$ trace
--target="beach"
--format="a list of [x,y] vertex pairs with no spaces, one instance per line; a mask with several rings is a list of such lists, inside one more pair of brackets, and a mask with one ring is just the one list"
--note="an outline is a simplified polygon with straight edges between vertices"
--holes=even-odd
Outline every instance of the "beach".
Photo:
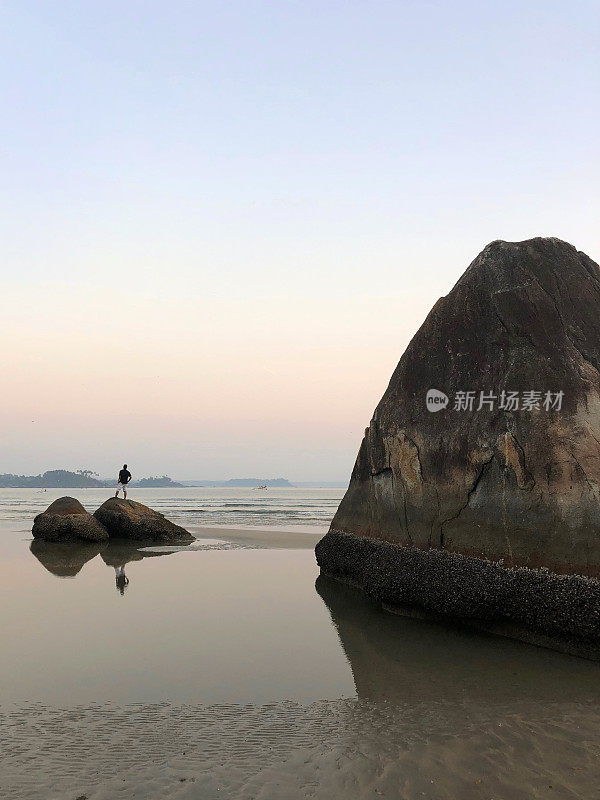
[[216,537],[223,536],[224,540],[231,543],[253,547],[260,547],[270,549],[313,549],[321,536],[321,532],[296,530],[290,531],[281,531],[276,529],[264,530],[249,528],[227,528],[191,526],[190,530],[197,539],[201,541],[207,539],[212,540]]
[[3,273],[1,278],[3,362],[0,468],[0,800],[600,800],[600,262],[598,242],[599,2],[247,2],[13,2],[3,3]]
[[[0,680],[0,797],[33,800],[139,798],[238,799],[361,798],[524,800],[528,798],[593,798],[597,794],[600,747],[600,665],[516,642],[388,614],[359,593],[319,574],[312,550],[321,533],[314,522],[267,525],[275,500],[236,498],[259,524],[239,524],[188,525],[197,540],[190,546],[71,545],[66,552],[32,543],[29,516],[38,499],[22,491],[1,497],[0,558],[2,605]],[[177,517],[177,496],[163,492],[159,505]],[[292,500],[315,516],[315,501],[297,491]],[[115,583],[115,569],[123,566],[129,582],[122,595]],[[231,503],[231,495],[215,492],[214,503]],[[292,501],[279,496],[278,507]]]

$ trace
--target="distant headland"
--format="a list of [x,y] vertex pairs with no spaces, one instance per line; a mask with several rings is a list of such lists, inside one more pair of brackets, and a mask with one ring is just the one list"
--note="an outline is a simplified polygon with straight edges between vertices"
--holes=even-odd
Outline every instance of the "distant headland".
[[[8,473],[0,474],[0,488],[111,488],[116,484],[116,479],[106,479],[100,478],[91,470],[82,470],[72,471],[61,469],[47,471],[33,476],[19,475]],[[160,477],[147,477],[131,481],[132,488],[173,488],[196,487],[219,488],[288,487],[293,488],[293,484],[285,478],[237,478],[225,480],[174,481],[168,476],[164,475]]]
[[269,479],[263,478],[236,478],[227,480],[213,480],[183,481],[182,485],[192,487],[225,488],[254,488],[259,486],[264,487],[293,487],[294,485],[284,478]]
[[[17,475],[8,473],[0,475],[0,488],[113,488],[117,479],[102,479],[94,477],[95,473],[90,470],[71,471],[59,469],[47,471],[42,474],[33,476]],[[131,486],[141,488],[166,487],[180,488],[184,485],[174,481],[168,476],[150,477],[131,482]]]
[[[159,477],[148,477],[131,480],[131,488],[254,488],[262,487],[271,488],[319,488],[323,489],[334,488],[346,488],[347,481],[313,481],[291,482],[285,478],[235,478],[224,480],[174,480],[168,476],[164,475]],[[0,488],[114,488],[117,479],[101,478],[94,472],[88,469],[73,471],[57,469],[47,471],[41,474],[30,476],[8,473],[0,474]]]

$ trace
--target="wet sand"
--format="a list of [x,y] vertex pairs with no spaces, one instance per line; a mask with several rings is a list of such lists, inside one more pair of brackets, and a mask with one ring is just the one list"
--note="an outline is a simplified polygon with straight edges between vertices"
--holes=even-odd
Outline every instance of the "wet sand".
[[32,800],[112,800],[116,798],[210,800],[221,798],[248,800],[295,800],[299,798],[362,800],[379,796],[395,800],[481,800],[524,800],[548,798],[591,800],[598,797],[598,715],[588,707],[558,703],[542,707],[499,707],[467,713],[464,707],[452,703],[399,706],[341,699],[305,705],[290,702],[262,705],[174,706],[168,703],[119,707],[105,705],[63,710],[42,707],[15,710],[3,716],[2,797]]
[[241,544],[252,547],[260,547],[276,549],[313,549],[319,540],[324,535],[325,531],[301,531],[295,530],[283,531],[272,529],[216,527],[189,526],[190,532],[198,539],[222,539],[229,542]]

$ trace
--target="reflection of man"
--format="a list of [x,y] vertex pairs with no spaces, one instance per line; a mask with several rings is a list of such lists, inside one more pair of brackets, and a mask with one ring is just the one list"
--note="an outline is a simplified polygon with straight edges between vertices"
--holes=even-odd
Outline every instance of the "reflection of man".
[[118,480],[118,484],[115,496],[117,498],[122,487],[124,498],[127,499],[127,493],[126,486],[130,481],[132,476],[131,475],[127,468],[127,464],[124,464],[122,469],[119,472]]
[[124,596],[125,588],[129,584],[129,580],[125,574],[125,564],[115,568],[116,587],[120,594]]

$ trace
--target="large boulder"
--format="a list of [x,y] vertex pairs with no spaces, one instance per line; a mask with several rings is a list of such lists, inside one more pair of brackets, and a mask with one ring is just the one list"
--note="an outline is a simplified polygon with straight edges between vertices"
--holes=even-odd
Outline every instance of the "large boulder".
[[[419,573],[424,582],[422,595],[427,594],[428,575],[454,575],[458,564],[466,576],[472,568],[434,555],[441,551],[476,560],[490,559],[507,567],[542,568],[564,574],[600,576],[600,268],[587,256],[559,239],[538,238],[522,242],[494,241],[478,255],[448,295],[438,301],[406,349],[365,432],[348,488],[332,521],[329,537],[316,548],[322,571],[361,585],[373,594],[393,577],[397,588],[389,595],[406,599],[407,569],[416,570],[415,556],[393,555],[387,544],[433,555]],[[478,603],[486,604],[486,586],[500,579],[497,570],[482,574]],[[410,590],[411,604],[428,603]]]
[[50,542],[74,542],[78,541],[97,542],[108,539],[108,533],[99,521],[87,511],[79,501],[74,498],[66,496],[57,499],[42,513],[35,517],[32,530],[34,538]]
[[111,538],[129,539],[139,541],[188,544],[195,538],[186,530],[168,520],[160,513],[140,503],[130,500],[123,500],[117,497],[112,497],[103,503],[96,511],[94,516],[107,530]]
[[[585,255],[561,240],[540,238],[517,243],[494,241],[473,262],[449,294],[438,301],[404,353],[366,431],[347,492],[333,520],[333,530],[424,548],[432,547],[504,561],[513,565],[547,566],[559,572],[600,573],[600,268]],[[448,395],[449,403],[434,414],[426,406],[426,396],[431,388]],[[473,410],[456,410],[460,392],[474,392]],[[500,408],[502,398],[508,406],[509,391],[519,393],[519,409]],[[536,392],[537,408],[527,409],[527,392]],[[560,409],[554,407],[558,392],[563,392]],[[551,407],[545,408],[547,392],[551,393]],[[485,397],[495,394],[493,409]]]

